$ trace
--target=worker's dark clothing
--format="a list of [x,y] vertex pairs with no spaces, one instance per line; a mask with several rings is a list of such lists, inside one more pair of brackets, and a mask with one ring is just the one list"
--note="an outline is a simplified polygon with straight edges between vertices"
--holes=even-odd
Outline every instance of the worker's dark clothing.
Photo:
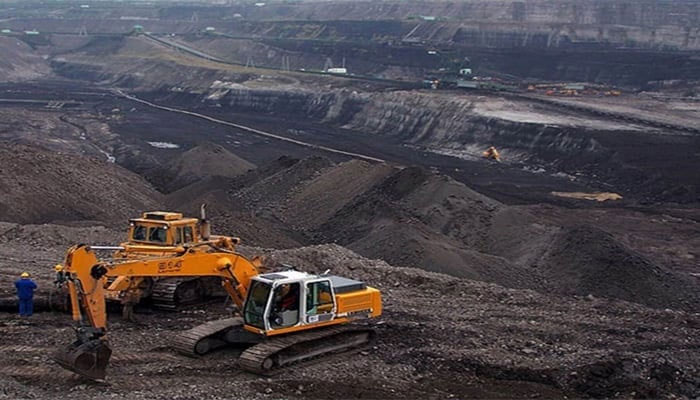
[[295,284],[285,295],[281,295],[279,292],[275,298],[275,302],[277,310],[281,311],[288,310],[298,310],[298,302],[299,296],[298,292],[298,288]]
[[281,301],[281,308],[284,310],[293,310],[298,309],[297,302],[298,298],[297,294],[290,291],[291,292],[286,295],[288,296],[283,297]]
[[19,299],[19,312],[20,316],[23,316],[27,317],[32,315],[33,313],[33,299],[29,298],[31,299]]
[[17,290],[17,294],[19,301],[19,312],[20,316],[31,316],[33,312],[33,295],[34,291],[37,287],[36,283],[30,279],[20,279],[15,282],[15,286]]

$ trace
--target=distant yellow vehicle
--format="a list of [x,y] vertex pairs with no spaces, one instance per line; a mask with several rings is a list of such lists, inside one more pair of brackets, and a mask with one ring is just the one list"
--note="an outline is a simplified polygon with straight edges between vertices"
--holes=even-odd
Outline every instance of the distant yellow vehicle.
[[488,159],[492,159],[500,162],[500,154],[497,149],[493,146],[490,146],[486,151],[482,152],[482,156]]
[[[378,317],[382,311],[380,291],[359,281],[326,274],[319,275],[291,270],[260,274],[260,259],[249,260],[234,249],[237,238],[209,235],[209,225],[204,215],[201,220],[183,218],[177,213],[152,212],[144,214],[143,218],[133,220],[130,235],[132,242],[118,247],[78,245],[69,248],[63,264],[56,266],[57,282],[69,292],[73,319],[78,322],[77,340],[55,355],[55,360],[65,368],[92,379],[104,379],[111,352],[107,339],[106,299],[109,293],[139,297],[144,279],[212,277],[218,279],[242,316],[209,322],[181,333],[172,346],[180,352],[189,355],[202,355],[227,344],[251,346],[240,355],[239,364],[245,370],[260,373],[327,353],[340,351],[367,343],[374,333],[371,329],[350,324],[353,320]],[[95,252],[103,250],[129,255],[100,260]],[[107,287],[107,278],[117,278]]]

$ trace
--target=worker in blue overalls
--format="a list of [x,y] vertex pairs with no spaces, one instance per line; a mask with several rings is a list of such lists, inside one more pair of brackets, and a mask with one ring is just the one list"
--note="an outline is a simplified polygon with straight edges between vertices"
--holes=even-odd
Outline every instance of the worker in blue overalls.
[[15,284],[19,301],[19,312],[20,316],[27,317],[32,315],[33,311],[33,297],[34,291],[37,287],[36,283],[30,279],[30,274],[27,272],[23,272],[20,279],[15,282]]

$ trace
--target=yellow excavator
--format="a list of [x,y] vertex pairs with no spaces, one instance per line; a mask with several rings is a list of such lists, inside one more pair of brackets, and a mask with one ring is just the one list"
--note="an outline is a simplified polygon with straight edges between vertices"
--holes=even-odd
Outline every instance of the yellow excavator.
[[[77,245],[68,249],[63,265],[56,265],[56,280],[59,286],[66,289],[70,298],[72,317],[78,324],[75,341],[55,354],[54,359],[63,367],[90,379],[104,379],[112,351],[108,342],[106,300],[110,293],[138,297],[144,279],[174,278],[185,279],[204,277],[216,278],[237,307],[240,316],[212,321],[180,333],[172,345],[178,352],[188,355],[202,355],[225,345],[248,345],[237,362],[243,370],[264,374],[285,366],[327,353],[342,351],[368,343],[374,333],[369,327],[351,323],[356,320],[378,317],[382,311],[380,291],[362,282],[328,274],[312,274],[291,269],[281,271],[260,273],[260,259],[249,260],[234,250],[238,239],[224,236],[211,236],[207,220],[186,219],[177,213],[147,212],[138,220],[132,220],[130,238],[148,238],[139,244],[140,258],[132,250],[129,257],[121,256],[130,249],[124,247]],[[102,251],[112,251],[112,257],[101,259],[96,254]],[[192,226],[191,237],[186,237],[184,226]]]
[[[192,246],[202,240],[218,240],[227,238],[211,235],[206,216],[205,205],[202,204],[200,221],[195,218],[183,218],[183,214],[170,212],[148,212],[129,221],[128,240],[116,247],[104,246],[102,250],[114,250],[112,257],[116,259],[141,259],[145,257],[166,256],[173,253],[178,246],[185,244]],[[121,276],[108,279],[106,297],[108,301],[123,304],[124,316],[130,320],[133,316],[133,306],[146,301],[152,308],[174,311],[183,306],[201,303],[211,298],[225,296],[218,277],[131,277]],[[239,242],[239,238],[229,238],[221,244],[230,251],[235,251],[235,245]],[[252,260],[256,267],[260,266],[259,259]],[[200,226],[204,231],[200,235]]]
[[488,149],[483,152],[482,151],[482,156],[485,158],[494,160],[500,162],[501,160],[501,156],[499,152],[494,146],[490,146]]

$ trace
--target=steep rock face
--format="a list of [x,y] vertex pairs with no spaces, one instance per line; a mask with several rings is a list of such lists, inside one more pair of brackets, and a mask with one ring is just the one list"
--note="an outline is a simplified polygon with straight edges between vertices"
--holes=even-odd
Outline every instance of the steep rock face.
[[[638,126],[605,118],[593,119],[546,105],[507,96],[421,91],[384,91],[382,84],[368,84],[369,91],[343,80],[315,77],[293,73],[268,76],[250,69],[233,66],[227,67],[192,57],[175,55],[167,49],[160,48],[138,36],[103,42],[97,40],[83,47],[80,54],[63,61],[54,60],[55,69],[68,77],[76,77],[86,69],[93,79],[140,91],[144,98],[224,116],[228,111],[239,114],[263,114],[295,121],[311,121],[356,131],[391,136],[393,141],[439,153],[464,158],[478,158],[485,148],[494,145],[504,154],[506,162],[525,163],[528,169],[540,172],[593,176],[600,181],[630,191],[652,193],[654,198],[679,197],[675,192],[682,191],[687,201],[694,201],[698,185],[689,177],[677,178],[681,169],[662,170],[640,163],[639,152],[648,152],[651,146],[670,144],[660,134],[651,137]],[[107,61],[91,54],[103,49],[117,49],[121,57]],[[692,148],[694,139],[685,136],[682,147]],[[553,68],[559,70],[558,63],[552,63],[537,73]],[[648,60],[637,64],[646,66],[655,63]],[[577,57],[596,60],[577,52]],[[580,71],[588,71],[587,67],[576,66]],[[640,77],[645,83],[652,75]],[[526,56],[535,59],[539,52]],[[522,63],[529,66],[529,59],[523,59]],[[568,76],[569,67],[561,69]],[[501,51],[492,49],[494,57]],[[532,68],[539,69],[537,62]]]
[[454,150],[464,156],[479,156],[485,145],[494,144],[510,151],[520,159],[526,159],[540,156],[539,147],[547,147],[547,154],[558,153],[563,154],[596,150],[596,142],[589,137],[576,135],[570,127],[555,125],[559,123],[565,124],[570,121],[545,118],[539,113],[530,113],[526,110],[516,116],[501,112],[485,112],[481,109],[488,104],[491,99],[480,99],[475,96],[436,96],[430,93],[413,93],[409,97],[405,93],[394,92],[390,93],[376,93],[352,96],[348,101],[360,104],[359,111],[344,125],[349,128],[389,135],[397,135],[407,142],[444,150]]
[[334,93],[330,92],[313,93],[305,90],[292,90],[258,89],[253,90],[246,88],[240,89],[231,89],[226,91],[223,101],[225,103],[233,109],[246,111],[281,114],[298,115],[301,111],[305,116],[317,119],[323,118],[328,111],[329,106],[334,103],[335,99]]
[[[390,136],[394,141],[438,153],[466,159],[480,159],[483,151],[490,146],[496,146],[502,154],[505,163],[519,165],[538,172],[590,176],[623,192],[636,193],[655,199],[672,198],[676,201],[694,201],[698,188],[696,180],[684,173],[679,163],[662,170],[640,161],[639,154],[644,154],[662,163],[668,162],[653,150],[655,146],[677,146],[679,140],[691,149],[697,140],[691,137],[659,135],[631,123],[603,118],[596,119],[505,96],[456,93],[449,95],[427,91],[387,91],[363,92],[333,89],[314,92],[303,90],[237,88],[219,93],[217,99],[204,101],[204,106],[225,106],[234,112],[269,113],[281,118],[298,119],[301,115],[324,124],[371,134]],[[203,102],[178,95],[178,99],[201,109]],[[683,196],[674,194],[678,189],[688,193]]]
[[564,116],[555,116],[498,98],[485,98],[471,95],[445,96],[424,92],[386,92],[358,93],[345,90],[320,92],[238,88],[224,93],[219,92],[215,101],[236,111],[271,113],[299,117],[300,113],[307,117],[348,129],[395,137],[402,142],[461,157],[478,158],[486,146],[495,145],[508,153],[509,160],[543,163],[551,162],[562,157],[586,156],[585,160],[608,155],[609,151],[584,131],[589,128],[620,129],[624,127],[613,124],[585,127],[576,126],[584,121]]
[[[571,174],[580,172],[594,173],[604,179],[615,178],[615,172],[624,162],[616,152],[618,145],[609,138],[627,139],[622,136],[632,135],[631,126],[608,121],[593,121],[582,117],[535,107],[530,103],[494,96],[483,96],[463,93],[450,96],[428,91],[359,92],[340,89],[313,91],[307,89],[295,90],[274,87],[252,88],[237,84],[227,88],[215,85],[198,94],[176,91],[149,93],[143,95],[161,103],[170,103],[208,113],[229,110],[234,113],[268,114],[278,118],[315,121],[327,125],[370,134],[390,136],[394,141],[438,153],[468,159],[481,159],[481,153],[490,146],[496,146],[503,154],[506,163],[525,163],[530,169]],[[604,169],[599,167],[604,164],[608,166]],[[643,184],[645,174],[641,174]]]

